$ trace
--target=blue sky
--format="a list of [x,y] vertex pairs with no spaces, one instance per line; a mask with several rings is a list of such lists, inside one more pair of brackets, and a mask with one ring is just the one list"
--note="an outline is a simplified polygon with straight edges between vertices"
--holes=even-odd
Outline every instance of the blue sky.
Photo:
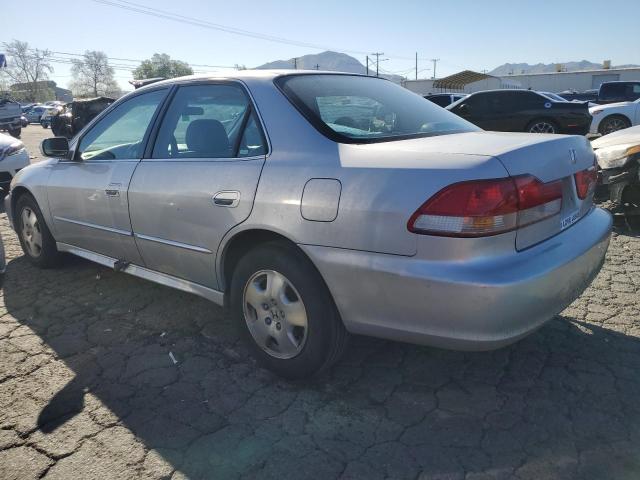
[[[439,58],[437,76],[454,73],[462,69],[489,70],[505,62],[549,63],[587,59],[596,62],[611,58],[613,64],[640,63],[640,2],[628,0],[537,1],[402,1],[325,0],[321,2],[246,0],[227,1],[181,0],[130,0],[136,3],[217,24],[327,47],[353,55],[364,64],[364,55],[350,52],[385,52],[390,59],[380,64],[386,71],[403,72],[413,69],[415,51],[419,56],[420,77],[431,77],[429,58]],[[144,59],[159,51],[194,64],[223,65],[245,64],[249,68],[273,60],[320,52],[320,49],[267,41],[171,21],[141,14],[89,0],[24,0],[2,2],[0,43],[17,39],[28,41],[31,46],[59,52],[80,53],[87,49],[105,51],[109,57]],[[68,65],[57,63],[51,77],[64,87],[71,79]],[[116,70],[118,81],[123,87],[131,76],[128,70]],[[118,61],[122,65],[136,65],[130,62]]]

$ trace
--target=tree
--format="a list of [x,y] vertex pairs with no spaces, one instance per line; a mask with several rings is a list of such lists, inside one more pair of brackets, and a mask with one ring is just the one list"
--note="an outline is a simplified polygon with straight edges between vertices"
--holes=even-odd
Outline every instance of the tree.
[[173,78],[186,75],[192,75],[194,70],[185,62],[177,60],[172,60],[168,54],[161,54],[155,53],[151,59],[144,60],[133,72],[134,79],[138,80],[158,77],[169,78]]
[[51,52],[47,50],[31,49],[28,43],[17,40],[13,40],[12,42],[3,44],[7,57],[7,63],[6,74],[14,83],[19,84],[20,90],[24,92],[24,100],[34,102],[42,100],[42,96],[48,93],[48,86],[42,81],[48,79],[48,73],[53,72],[53,69],[50,63]]
[[114,76],[114,70],[109,64],[108,57],[104,52],[86,50],[81,60],[72,60],[73,64],[71,70],[73,77],[71,87],[75,95],[80,96],[117,96],[119,93],[119,88]]

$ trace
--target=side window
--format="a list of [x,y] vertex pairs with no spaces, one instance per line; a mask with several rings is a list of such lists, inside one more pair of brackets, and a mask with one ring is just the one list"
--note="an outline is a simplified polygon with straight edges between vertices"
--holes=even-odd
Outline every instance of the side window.
[[90,130],[80,141],[77,153],[82,160],[99,160],[138,159],[142,157],[144,148],[143,140],[152,120],[153,116],[166,94],[167,90],[164,89],[138,95],[120,104],[97,123]]
[[[247,96],[238,85],[196,85],[180,87],[173,98],[160,127],[152,155],[153,158],[228,158],[236,156],[235,149],[239,138],[242,134],[243,121],[250,106]],[[256,147],[255,139],[247,133],[240,138],[241,142],[245,140],[244,150],[247,156],[254,155],[250,152],[250,147]]]
[[249,157],[262,155],[266,155],[266,144],[262,130],[260,127],[254,112],[252,112],[249,118],[239,145],[238,153],[238,157]]
[[623,99],[625,96],[626,85],[622,83],[613,83],[609,84],[602,84],[600,91],[600,99],[605,100],[612,100]]

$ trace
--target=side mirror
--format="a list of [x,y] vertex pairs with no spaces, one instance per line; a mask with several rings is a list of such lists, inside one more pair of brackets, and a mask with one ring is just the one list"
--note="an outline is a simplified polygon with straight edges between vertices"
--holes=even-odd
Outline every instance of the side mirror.
[[67,137],[55,137],[51,138],[47,138],[41,142],[41,152],[45,157],[64,158],[68,158],[69,152],[69,143]]

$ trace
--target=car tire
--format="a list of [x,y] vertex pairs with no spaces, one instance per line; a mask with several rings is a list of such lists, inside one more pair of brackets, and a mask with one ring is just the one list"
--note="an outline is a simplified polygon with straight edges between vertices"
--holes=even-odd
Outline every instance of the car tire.
[[559,128],[556,122],[543,118],[532,120],[526,127],[526,132],[531,133],[542,133],[555,134],[559,133]]
[[28,260],[34,265],[44,269],[59,266],[61,255],[57,249],[55,240],[47,226],[41,211],[35,199],[30,194],[23,194],[18,199],[16,203],[14,221],[19,240],[23,251]]
[[21,128],[17,128],[13,129],[9,129],[8,132],[9,134],[15,138],[20,138],[21,134]]
[[610,115],[601,121],[598,127],[598,131],[601,135],[605,135],[627,128],[631,127],[631,122],[625,117],[621,115]]
[[348,335],[329,291],[321,276],[309,259],[297,248],[278,242],[272,242],[252,249],[240,259],[233,273],[230,290],[230,315],[238,324],[251,351],[261,364],[278,375],[291,380],[312,376],[326,370],[338,360],[346,347]]
[[41,126],[45,129],[49,128],[48,127],[48,126],[45,122],[41,122]]

